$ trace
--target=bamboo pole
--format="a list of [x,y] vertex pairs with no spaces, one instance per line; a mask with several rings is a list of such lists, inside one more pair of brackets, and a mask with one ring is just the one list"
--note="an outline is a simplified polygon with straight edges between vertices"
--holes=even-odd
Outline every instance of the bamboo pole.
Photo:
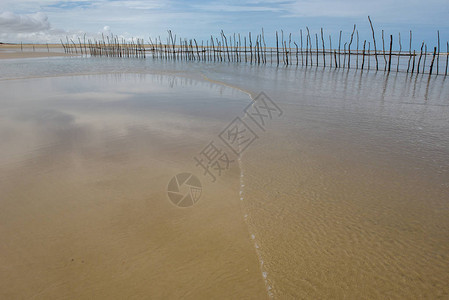
[[247,63],[247,55],[246,51],[247,53],[246,37],[245,35],[244,40],[244,49],[245,63]]
[[279,65],[279,46],[278,37],[278,33],[276,30],[276,47],[277,61],[277,65]]
[[301,63],[302,67],[304,65],[303,56],[303,40],[302,29],[300,29],[300,45],[301,49],[300,47],[301,57]]
[[287,66],[289,65],[289,61],[288,54],[287,45],[286,41],[284,41],[285,55],[286,64]]
[[87,55],[86,40],[86,34],[85,32],[83,38],[85,50],[86,55]]
[[[248,41],[249,50],[250,54],[250,64],[252,64],[252,45],[251,36],[251,32],[249,32]],[[245,39],[245,61],[247,61],[247,57],[246,42],[246,37]]]
[[348,45],[348,70],[350,67],[350,63],[351,49],[351,45],[353,41],[353,39],[354,33],[356,29],[356,25],[354,23],[354,26],[353,31],[351,35],[349,44]]
[[323,34],[323,28],[321,28],[321,38],[322,42],[323,58],[323,63],[325,69],[326,66],[325,51],[325,46]]
[[216,59],[216,56],[214,42],[212,34],[211,37],[211,44],[212,50],[213,60],[215,63]]
[[230,57],[229,50],[228,46],[227,39],[223,31],[222,29],[222,31],[223,37],[225,41],[226,49],[228,59],[228,63],[230,61]]
[[[196,49],[198,61],[202,60],[201,59],[200,57],[198,45],[196,39],[194,39],[194,41]],[[229,58],[229,53],[228,56]]]
[[411,51],[412,39],[412,32],[410,29],[410,37],[409,46],[410,44],[409,49],[409,58],[407,70],[407,74],[409,71],[410,66],[412,55]]
[[340,29],[339,39],[338,54],[338,66],[341,67],[341,62],[340,58],[341,54],[341,42],[342,32]]
[[330,47],[329,45],[330,62],[330,68],[332,68],[332,42],[331,35],[329,35],[329,43]]
[[319,53],[318,48],[319,48],[318,43],[318,36],[319,35],[315,34],[316,42],[316,65],[318,68],[319,62],[318,63],[319,58],[319,54],[318,51]]
[[337,54],[335,49],[334,52],[334,56],[335,64],[335,68],[337,68],[338,67],[337,62]]
[[[61,38],[60,40],[64,50],[64,53],[67,53],[66,47],[65,47],[63,42]],[[22,44],[21,42],[21,51],[23,51]]]
[[66,44],[68,52],[68,53],[72,53],[71,49],[69,48],[71,48],[69,43],[68,36],[66,36]]
[[310,65],[313,66],[312,53],[312,43],[310,35],[310,31],[309,31],[308,27],[306,27],[307,31],[308,45],[311,47],[307,50],[310,50]]
[[282,60],[284,63],[285,66],[285,57],[284,42],[284,30],[281,29],[281,38],[282,54]]
[[388,72],[390,72],[391,68],[392,51],[393,36],[391,35],[390,35],[390,44],[389,55],[388,68]]
[[370,52],[371,51],[370,48],[370,42],[368,42],[368,70],[370,70],[370,63],[371,59]]
[[422,57],[423,53],[424,41],[423,42],[420,50],[420,54],[418,62],[417,70],[417,74],[421,73],[420,72],[420,64]]
[[306,68],[308,65],[308,54],[309,50],[308,52],[309,48],[308,50],[309,46],[308,47],[309,43],[308,34],[306,37],[306,58],[305,56],[306,60]]
[[80,38],[78,36],[78,40],[79,42],[81,55],[83,55],[83,48],[82,47]]
[[219,61],[222,62],[223,60],[222,56],[221,47],[222,47],[218,39],[219,38],[216,38],[217,46],[217,50],[219,55],[218,58],[219,56]]
[[382,30],[382,47],[383,51],[384,65],[384,71],[388,70],[387,69],[387,61],[385,53],[385,49],[384,34],[384,30]]
[[437,47],[434,47],[434,50],[432,59],[429,72],[429,76],[433,75],[432,74],[433,68],[434,63],[437,50]]
[[438,42],[437,56],[436,73],[438,76],[439,72],[439,64],[440,48],[440,37],[439,30],[437,30]]
[[356,50],[356,69],[358,69],[358,68],[359,62],[358,64],[359,58],[359,33],[357,29],[356,32],[357,41]]
[[233,46],[234,46],[233,56],[233,60],[234,62],[237,61],[238,57],[237,59],[237,51],[236,40],[236,36],[234,32],[233,36],[234,42]]
[[447,76],[447,68],[449,57],[449,42],[446,42],[446,71],[444,72],[444,76]]
[[[74,46],[75,50],[75,54],[77,54],[78,53],[76,47],[76,45],[72,39],[70,39],[72,43]],[[33,52],[34,50],[34,44],[33,46]]]
[[241,37],[239,32],[238,36],[238,40],[239,38],[238,43],[238,48],[239,46],[238,53],[238,59],[240,63],[241,61],[241,56],[240,52],[241,44]]
[[415,66],[415,61],[416,55],[415,50],[413,50],[413,61],[411,74],[412,73],[413,75]]
[[292,61],[291,58],[291,32],[289,35],[289,42],[288,53],[289,57],[288,58],[290,62]]
[[425,73],[426,58],[427,56],[427,46],[425,43],[424,53],[424,57],[423,68],[422,72]]
[[297,67],[299,63],[298,50],[298,46],[296,42],[294,42],[294,44],[296,48],[296,65]]
[[365,69],[364,68],[365,60],[365,54],[366,40],[364,40],[363,47],[362,55],[362,59],[361,70]]
[[376,70],[378,70],[378,65],[377,50],[376,45],[375,34],[372,22],[369,16],[368,15],[368,20],[369,20],[372,32],[374,47],[374,54],[376,62]]
[[398,36],[399,45],[399,49],[397,63],[397,67],[396,71],[399,72],[399,70],[400,58],[402,49],[401,38],[400,31],[399,33],[399,38]]

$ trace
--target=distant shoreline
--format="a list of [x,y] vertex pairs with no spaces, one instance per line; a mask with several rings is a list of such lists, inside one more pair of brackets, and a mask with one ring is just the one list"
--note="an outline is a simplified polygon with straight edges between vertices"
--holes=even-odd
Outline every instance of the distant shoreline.
[[0,59],[7,59],[28,58],[49,57],[68,56],[72,56],[75,54],[68,54],[63,52],[59,52],[60,49],[62,49],[62,46],[57,44],[50,44],[46,45],[40,44],[22,44],[0,43]]

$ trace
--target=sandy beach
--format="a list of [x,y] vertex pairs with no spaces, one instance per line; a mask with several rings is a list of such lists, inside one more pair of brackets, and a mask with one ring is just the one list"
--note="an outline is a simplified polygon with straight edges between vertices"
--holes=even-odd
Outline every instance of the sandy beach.
[[64,53],[62,47],[59,45],[53,44],[49,45],[49,47],[47,50],[47,45],[35,45],[33,50],[33,45],[23,45],[23,46],[16,44],[0,44],[0,59],[6,59],[29,58],[47,57],[70,56],[75,56],[72,54],[68,54]]
[[[0,71],[0,139],[0,240],[0,298],[52,298],[261,299],[326,299],[445,298],[448,294],[449,245],[447,235],[449,227],[448,190],[449,186],[448,89],[443,78],[412,77],[400,73],[386,76],[382,73],[311,68],[285,69],[247,65],[202,64],[132,59],[80,58],[61,57],[56,59],[2,60]],[[176,207],[168,198],[167,187],[173,175],[191,171],[202,183],[202,197],[193,207]],[[236,117],[240,117],[257,135],[257,139],[239,158],[220,140],[219,135]],[[244,109],[263,90],[283,111],[282,116],[269,121],[263,131],[244,113]],[[212,141],[233,160],[214,183],[194,159]]]
[[[186,81],[177,88],[170,88],[170,80],[149,76],[144,87],[136,76],[112,77],[100,76],[35,79],[0,82],[3,97],[2,103],[9,107],[8,117],[2,114],[1,136],[8,141],[1,146],[1,191],[0,236],[4,241],[0,248],[2,269],[0,293],[2,298],[124,298],[130,295],[139,298],[185,298],[189,299],[232,298],[263,299],[267,297],[257,258],[241,210],[239,198],[239,172],[234,168],[216,185],[201,177],[204,189],[201,200],[195,207],[182,209],[173,205],[167,197],[167,184],[171,177],[185,171],[196,171],[190,158],[215,134],[198,123],[187,120],[191,113],[170,109],[171,103],[206,101],[225,102],[232,98],[248,101],[247,96],[227,88],[219,95],[217,87],[211,89],[208,83]],[[207,121],[208,127],[215,129],[223,124],[221,119]],[[19,86],[26,84],[33,94],[17,94]],[[103,87],[95,93],[90,91],[92,81]],[[184,136],[178,134],[196,129],[198,133]],[[66,92],[73,88],[80,88],[80,93]],[[78,101],[88,101],[88,110]],[[24,127],[16,134],[20,122]],[[170,100],[168,104],[161,103],[161,99]],[[47,97],[51,89],[55,95]]]

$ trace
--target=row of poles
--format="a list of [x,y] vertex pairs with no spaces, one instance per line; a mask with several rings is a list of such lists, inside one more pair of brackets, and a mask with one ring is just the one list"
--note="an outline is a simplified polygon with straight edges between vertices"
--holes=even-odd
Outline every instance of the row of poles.
[[145,44],[143,39],[132,39],[129,43],[122,38],[121,39],[117,36],[106,36],[106,39],[103,34],[101,40],[91,39],[87,39],[85,34],[82,41],[80,37],[75,41],[66,37],[66,44],[61,40],[62,45],[65,53],[95,56],[118,57],[125,57],[146,58],[146,51]]
[[[382,29],[382,49],[378,49],[374,28],[371,20],[368,16],[372,34],[373,49],[371,49],[371,41],[364,40],[360,50],[359,33],[355,24],[349,41],[342,44],[342,30],[339,34],[338,48],[332,48],[332,38],[329,34],[329,47],[326,47],[325,37],[322,27],[320,33],[316,33],[313,39],[307,26],[304,34],[301,28],[298,43],[294,41],[291,33],[285,36],[283,31],[276,32],[276,47],[267,47],[263,30],[254,37],[251,33],[242,37],[239,33],[227,36],[222,30],[219,38],[211,36],[209,40],[198,43],[196,39],[178,39],[169,29],[167,39],[163,42],[159,36],[154,41],[150,38],[146,45],[143,39],[127,41],[116,36],[104,36],[99,40],[80,38],[76,41],[66,38],[66,43],[60,40],[66,53],[96,56],[145,58],[148,51],[154,59],[221,62],[243,62],[253,64],[268,64],[306,66],[319,66],[333,68],[343,68],[370,69],[399,72],[401,58],[407,58],[407,67],[401,70],[411,73],[443,74],[447,77],[449,54],[449,42],[445,43],[447,47],[445,69],[440,71],[440,40],[439,31],[437,31],[438,43],[430,54],[430,62],[426,65],[429,55],[427,46],[423,41],[419,52],[412,50],[412,31],[410,31],[409,50],[403,52],[400,32],[398,36],[399,51],[393,51],[393,35],[389,35],[389,43],[385,41],[385,35]],[[371,62],[372,56],[375,62]]]

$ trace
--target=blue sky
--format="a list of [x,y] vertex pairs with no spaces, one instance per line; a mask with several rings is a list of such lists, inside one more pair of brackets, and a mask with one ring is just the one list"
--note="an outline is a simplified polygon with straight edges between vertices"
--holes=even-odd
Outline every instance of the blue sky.
[[131,1],[111,0],[88,1],[82,0],[59,1],[55,0],[36,1],[28,0],[0,0],[0,42],[58,42],[60,37],[86,35],[93,37],[106,33],[113,33],[126,38],[137,37],[148,40],[148,36],[155,37],[160,35],[164,39],[168,28],[179,36],[188,38],[207,39],[212,34],[218,36],[222,28],[227,33],[257,33],[264,27],[267,43],[272,43],[276,30],[283,29],[285,33],[292,33],[294,41],[299,39],[299,30],[308,26],[314,35],[323,26],[327,40],[330,33],[333,38],[333,46],[337,44],[339,31],[343,29],[343,37],[346,41],[352,30],[353,24],[357,24],[361,42],[365,39],[371,42],[371,34],[367,16],[371,15],[379,40],[382,28],[387,36],[393,34],[396,45],[398,33],[401,32],[403,47],[408,49],[409,30],[413,30],[414,36],[413,48],[418,48],[424,39],[429,46],[436,44],[436,31],[440,30],[442,45],[449,39],[449,0],[430,0],[426,1],[410,0],[378,0],[374,1],[356,0],[339,1],[325,0],[234,0],[221,1],[135,0]]

